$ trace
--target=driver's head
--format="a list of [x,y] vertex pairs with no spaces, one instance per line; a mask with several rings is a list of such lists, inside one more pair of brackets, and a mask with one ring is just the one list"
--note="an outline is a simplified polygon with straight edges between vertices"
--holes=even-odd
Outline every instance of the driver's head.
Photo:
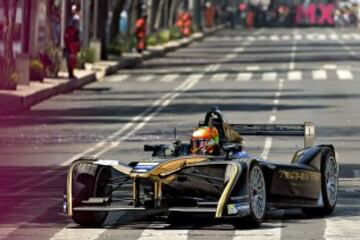
[[216,154],[219,150],[219,135],[218,130],[214,127],[202,126],[204,127],[200,127],[193,131],[191,141],[191,152],[195,154]]

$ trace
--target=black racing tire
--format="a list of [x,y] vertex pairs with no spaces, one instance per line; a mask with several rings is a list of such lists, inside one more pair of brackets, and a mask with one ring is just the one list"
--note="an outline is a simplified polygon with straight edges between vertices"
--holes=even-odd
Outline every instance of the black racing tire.
[[[311,218],[322,217],[332,214],[336,206],[337,199],[338,181],[338,167],[334,151],[329,150],[323,158],[321,162],[321,189],[322,193],[323,207],[307,208],[302,208],[302,211],[306,216]],[[335,172],[329,175],[332,168]]]
[[181,224],[186,223],[189,219],[188,220],[189,214],[187,214],[179,212],[172,212],[168,214],[167,222],[171,224]]
[[[263,221],[265,216],[267,199],[266,196],[266,191],[267,193],[265,178],[262,168],[257,164],[253,164],[250,168],[248,178],[249,197],[250,215],[247,216],[240,219],[238,219],[234,222],[234,226],[238,228],[256,228],[260,226]],[[257,189],[254,188],[255,184],[256,180],[253,176],[257,175],[259,180]]]
[[[81,163],[75,166],[73,177],[73,207],[81,206],[83,201],[88,199],[91,197],[101,197],[105,196],[112,190],[106,185],[111,176],[111,170],[109,167],[90,164],[85,163]],[[97,227],[102,226],[106,219],[109,212],[103,211],[96,212],[90,211],[73,211],[73,220],[80,225],[88,227]]]

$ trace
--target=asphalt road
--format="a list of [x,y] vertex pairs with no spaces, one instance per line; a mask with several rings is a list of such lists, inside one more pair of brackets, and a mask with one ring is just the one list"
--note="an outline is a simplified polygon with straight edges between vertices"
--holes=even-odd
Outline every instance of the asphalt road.
[[[55,97],[34,107],[28,112],[14,116],[0,118],[0,239],[192,239],[359,239],[358,224],[360,220],[360,166],[358,155],[360,136],[360,80],[360,32],[350,29],[303,28],[299,29],[286,29],[224,30],[204,40],[161,58],[148,61],[136,69],[123,70],[115,75],[71,93]],[[194,219],[177,224],[169,224],[164,219],[145,216],[128,216],[110,215],[105,229],[83,229],[57,213],[61,204],[67,165],[79,155],[92,155],[129,162],[147,156],[142,150],[145,143],[165,143],[173,140],[175,126],[180,139],[188,141],[192,130],[212,105],[218,105],[231,123],[301,123],[312,120],[317,126],[317,143],[331,143],[335,145],[340,166],[340,190],[337,208],[332,217],[324,219],[306,219],[299,210],[269,212],[265,223],[257,230],[236,229],[229,223],[212,221],[206,218]],[[286,163],[291,160],[293,152],[303,146],[302,138],[268,137],[246,137],[245,149],[252,154]]]

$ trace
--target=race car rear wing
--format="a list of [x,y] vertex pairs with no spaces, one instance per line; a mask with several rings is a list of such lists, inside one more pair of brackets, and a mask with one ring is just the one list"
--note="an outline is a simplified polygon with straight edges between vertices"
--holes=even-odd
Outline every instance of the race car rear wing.
[[272,136],[304,136],[304,148],[309,147],[313,145],[315,141],[315,125],[310,122],[306,122],[303,124],[230,124],[230,127],[235,131],[241,135],[251,135]]

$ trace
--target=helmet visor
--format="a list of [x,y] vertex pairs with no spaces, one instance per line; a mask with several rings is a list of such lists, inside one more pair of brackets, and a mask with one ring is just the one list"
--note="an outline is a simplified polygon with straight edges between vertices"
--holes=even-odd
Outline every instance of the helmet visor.
[[191,146],[195,149],[197,149],[206,148],[207,144],[208,146],[209,140],[197,140],[199,139],[191,141],[193,142],[193,146]]

